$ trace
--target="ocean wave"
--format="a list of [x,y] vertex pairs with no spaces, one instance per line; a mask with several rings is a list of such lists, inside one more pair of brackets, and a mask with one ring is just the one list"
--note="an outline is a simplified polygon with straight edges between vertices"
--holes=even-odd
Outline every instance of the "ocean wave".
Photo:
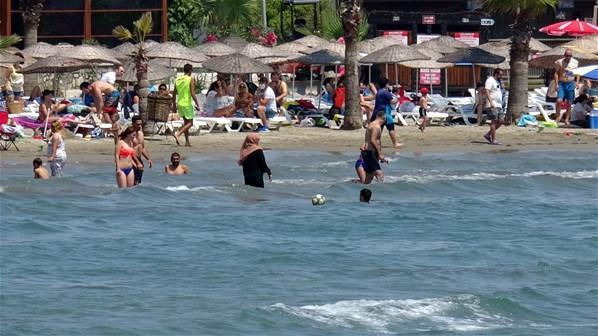
[[593,171],[583,171],[571,172],[565,171],[561,172],[543,171],[537,171],[522,173],[503,174],[489,173],[474,173],[462,175],[436,174],[432,174],[432,175],[424,173],[417,175],[385,176],[385,182],[390,182],[427,183],[441,181],[485,181],[518,177],[527,177],[550,176],[568,179],[594,179],[598,178],[598,170]]
[[189,187],[185,185],[181,185],[177,186],[168,186],[164,188],[164,190],[176,192],[181,191],[208,191],[223,192],[214,186],[207,186],[193,187]]
[[306,179],[273,179],[271,184],[293,185],[301,186],[304,185],[327,185],[332,184],[339,181],[335,180],[328,180]]
[[390,300],[357,300],[339,301],[333,304],[294,306],[289,306],[282,303],[278,303],[265,308],[270,311],[281,312],[300,318],[324,324],[348,328],[359,326],[381,333],[391,333],[391,327],[399,325],[416,324],[418,329],[464,332],[486,330],[501,328],[512,326],[512,320],[498,314],[484,310],[478,297],[471,295],[462,295],[454,297],[418,299]]

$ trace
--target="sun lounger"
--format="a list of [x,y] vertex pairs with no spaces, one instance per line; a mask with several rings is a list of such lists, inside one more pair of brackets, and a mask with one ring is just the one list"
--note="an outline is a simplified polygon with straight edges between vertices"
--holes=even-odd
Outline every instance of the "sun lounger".
[[203,122],[207,126],[207,130],[200,129],[200,133],[211,133],[217,131],[232,131],[231,126],[232,122],[227,118],[219,117],[221,118],[213,117],[198,117],[194,119],[194,125],[195,123],[199,124]]
[[250,118],[246,117],[248,118],[228,118],[232,123],[231,128],[230,126],[230,131],[236,132],[240,132],[246,128],[249,130],[254,131],[263,124],[259,118]]
[[13,128],[12,128],[7,125],[8,121],[8,112],[0,112],[0,150],[4,151],[8,150],[13,145],[18,152],[19,150],[15,142],[17,135]]

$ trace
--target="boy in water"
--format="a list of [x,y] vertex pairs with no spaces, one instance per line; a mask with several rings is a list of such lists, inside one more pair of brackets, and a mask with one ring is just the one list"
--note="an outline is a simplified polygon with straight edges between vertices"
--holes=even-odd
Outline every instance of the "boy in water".
[[46,168],[43,167],[43,161],[39,158],[35,158],[33,161],[33,166],[34,178],[37,179],[47,180],[49,178],[49,174]]
[[184,164],[180,164],[180,154],[175,152],[171,154],[171,164],[165,167],[165,173],[169,174],[170,175],[183,175],[188,173],[189,171],[188,167]]
[[381,162],[389,163],[388,162],[382,153],[380,140],[382,127],[386,122],[386,111],[378,111],[375,119],[371,121],[366,131],[365,138],[364,150],[362,150],[361,155],[365,164],[366,178],[363,184],[370,184],[374,177],[380,182],[383,182],[384,175],[379,164]]
[[360,202],[362,202],[369,203],[371,198],[372,193],[370,189],[365,188],[360,191]]

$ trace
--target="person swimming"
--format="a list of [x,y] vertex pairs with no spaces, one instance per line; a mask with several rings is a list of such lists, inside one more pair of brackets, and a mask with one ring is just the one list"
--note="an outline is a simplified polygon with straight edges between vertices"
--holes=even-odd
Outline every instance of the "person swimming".
[[183,175],[188,173],[189,171],[188,167],[184,164],[180,163],[181,159],[180,154],[175,152],[171,154],[170,161],[171,159],[171,164],[166,166],[165,167],[165,173],[171,175]]
[[360,202],[369,203],[371,198],[372,193],[370,189],[366,188],[360,190]]

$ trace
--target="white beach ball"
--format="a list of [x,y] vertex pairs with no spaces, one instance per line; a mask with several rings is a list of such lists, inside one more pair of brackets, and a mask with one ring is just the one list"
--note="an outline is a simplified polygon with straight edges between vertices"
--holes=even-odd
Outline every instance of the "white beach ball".
[[312,205],[322,205],[326,203],[326,199],[323,195],[319,194],[318,194],[312,197]]

